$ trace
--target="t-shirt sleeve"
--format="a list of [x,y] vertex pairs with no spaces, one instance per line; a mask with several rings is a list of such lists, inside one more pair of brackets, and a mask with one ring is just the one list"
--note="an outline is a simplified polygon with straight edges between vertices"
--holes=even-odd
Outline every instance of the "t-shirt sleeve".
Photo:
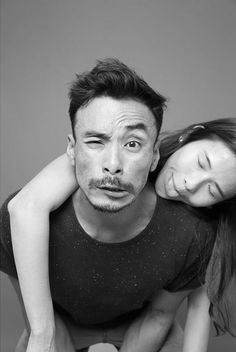
[[15,193],[9,197],[3,204],[0,210],[0,270],[5,273],[14,277],[17,277],[17,273],[14,258],[12,246],[11,236],[10,225],[10,220],[9,213],[7,208],[8,202],[9,202],[11,198],[13,198],[16,193]]
[[175,278],[164,288],[167,290],[173,292],[187,290],[191,290],[196,288],[204,284],[205,280],[205,276],[208,263],[209,262],[213,247],[215,238],[215,229],[212,223],[209,223],[203,220],[199,220],[195,225],[195,232],[191,242],[187,249],[185,259],[181,270],[177,273]]

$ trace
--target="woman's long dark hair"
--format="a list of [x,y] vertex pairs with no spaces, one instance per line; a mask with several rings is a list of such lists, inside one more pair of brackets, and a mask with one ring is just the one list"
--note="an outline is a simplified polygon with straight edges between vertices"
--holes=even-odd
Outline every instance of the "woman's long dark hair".
[[235,315],[236,313],[236,216],[235,212],[236,206],[236,199],[233,198],[224,202],[220,203],[216,206],[219,216],[215,243],[210,261],[208,267],[206,277],[206,284],[208,296],[211,304],[209,312],[215,326],[217,334],[228,332],[235,337],[235,333],[232,328],[236,321]]
[[[209,264],[208,265],[205,283],[210,304],[209,313],[216,329],[217,334],[228,332],[233,335],[232,323],[233,319],[233,311],[231,303],[236,300],[236,191],[232,194],[232,198],[224,201],[212,207],[211,211],[217,218],[217,230],[215,243]],[[151,178],[155,179],[169,157],[176,151],[190,142],[205,139],[213,139],[217,137],[232,151],[236,159],[236,118],[224,118],[192,125],[182,130],[179,130],[172,133],[165,133],[161,135],[160,156],[160,160],[158,168]],[[236,171],[235,176],[231,176],[236,178]]]

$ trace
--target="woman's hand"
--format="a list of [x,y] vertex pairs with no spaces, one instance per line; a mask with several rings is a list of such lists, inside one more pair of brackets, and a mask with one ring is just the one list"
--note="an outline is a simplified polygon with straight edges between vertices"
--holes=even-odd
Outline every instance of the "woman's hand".
[[37,336],[31,334],[29,338],[26,352],[59,352],[59,350],[57,350],[54,335],[50,338],[46,335],[48,334]]
[[55,329],[54,333],[47,334],[48,332],[39,335],[31,334],[29,339],[27,348],[26,352],[75,352],[75,348],[73,344],[69,333],[67,327],[64,322],[60,315],[54,312],[55,320]]
[[15,352],[59,352],[56,347],[54,336],[54,333],[50,338],[48,334],[49,333],[39,335],[29,334],[27,330],[28,329],[25,329],[19,340],[15,349]]

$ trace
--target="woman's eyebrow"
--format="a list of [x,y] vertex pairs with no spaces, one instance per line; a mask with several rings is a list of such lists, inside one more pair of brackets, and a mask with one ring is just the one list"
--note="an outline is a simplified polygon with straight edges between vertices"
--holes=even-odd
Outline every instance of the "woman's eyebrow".
[[205,156],[208,163],[210,170],[212,167],[211,162],[209,157],[206,151],[204,151]]

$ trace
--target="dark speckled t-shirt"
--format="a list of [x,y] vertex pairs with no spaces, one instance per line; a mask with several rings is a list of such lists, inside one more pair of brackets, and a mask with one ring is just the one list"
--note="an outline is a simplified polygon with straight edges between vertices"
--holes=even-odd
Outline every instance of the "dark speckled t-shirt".
[[[191,289],[200,286],[200,281],[204,276],[203,263],[203,253],[205,253],[204,264],[209,260],[208,252],[213,246],[215,232],[211,223],[192,212],[182,203],[165,200],[158,196],[155,210],[152,219],[145,229],[135,237],[127,241],[119,243],[104,243],[90,237],[82,228],[77,220],[71,197],[62,206],[51,214],[50,221],[50,255],[49,260],[51,293],[56,308],[60,311],[65,313],[78,324],[108,326],[115,325],[130,317],[134,317],[137,312],[145,306],[152,295],[159,289],[163,288],[170,291],[175,291]],[[3,205],[1,209],[0,229],[1,233],[1,270],[10,275],[17,277],[12,248],[7,204],[10,198]]]

